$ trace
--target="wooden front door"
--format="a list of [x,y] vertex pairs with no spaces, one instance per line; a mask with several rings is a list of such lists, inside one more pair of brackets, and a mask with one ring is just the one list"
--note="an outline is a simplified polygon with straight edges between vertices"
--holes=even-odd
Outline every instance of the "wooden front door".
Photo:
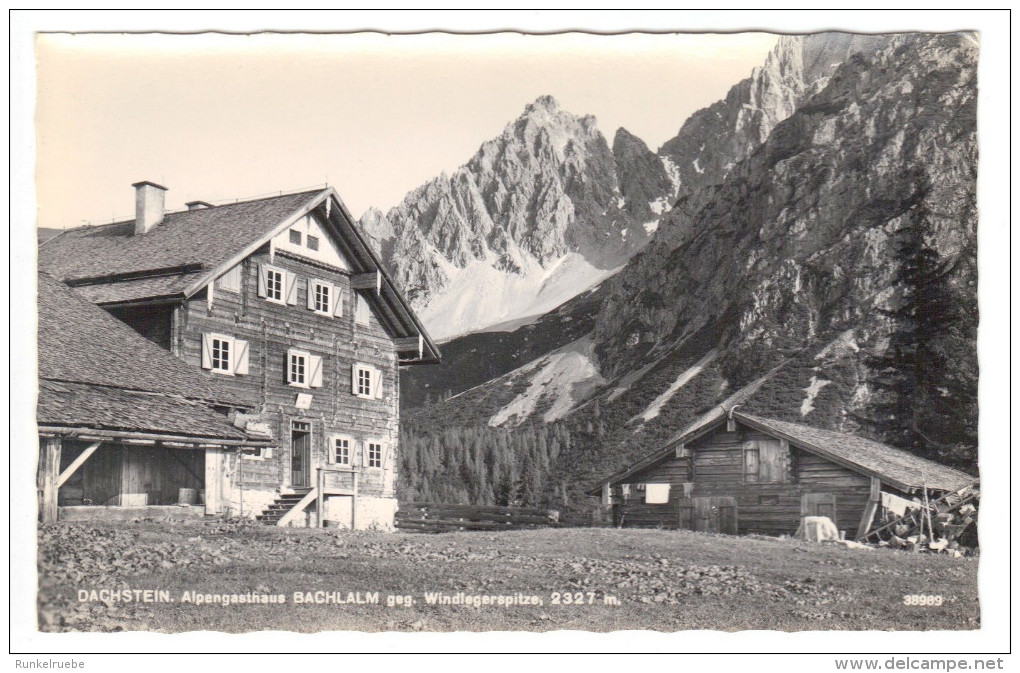
[[291,444],[292,462],[291,487],[296,488],[305,488],[310,485],[311,433],[310,423],[295,421],[292,426]]

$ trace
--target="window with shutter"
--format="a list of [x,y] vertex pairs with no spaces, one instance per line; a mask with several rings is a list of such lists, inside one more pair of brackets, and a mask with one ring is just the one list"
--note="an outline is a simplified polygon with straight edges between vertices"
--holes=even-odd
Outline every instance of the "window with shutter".
[[335,308],[333,298],[334,288],[332,285],[320,280],[310,279],[309,284],[309,291],[308,308],[318,314],[333,317]]
[[288,297],[287,278],[288,274],[285,270],[267,265],[262,265],[260,276],[259,295],[271,302],[281,304],[288,303],[284,300]]
[[357,363],[352,367],[353,374],[352,391],[356,396],[364,398],[375,398],[375,393],[373,387],[373,368],[364,364]]
[[309,388],[309,367],[310,355],[308,352],[296,349],[288,349],[287,354],[286,370],[287,376],[287,383],[292,386],[305,388]]
[[332,437],[332,449],[330,457],[332,462],[338,465],[342,465],[347,466],[351,464],[351,437],[336,435]]
[[[247,373],[247,342],[237,340],[230,336],[212,333],[203,334],[202,343],[202,367],[216,373],[230,375],[237,373]],[[237,372],[237,366],[243,356],[243,372]],[[243,346],[243,354],[238,352],[238,342]]]

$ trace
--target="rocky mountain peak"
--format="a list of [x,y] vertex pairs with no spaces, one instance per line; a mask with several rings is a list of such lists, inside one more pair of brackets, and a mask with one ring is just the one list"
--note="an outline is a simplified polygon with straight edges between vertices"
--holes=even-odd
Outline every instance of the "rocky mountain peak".
[[541,111],[555,111],[559,109],[559,104],[553,96],[547,94],[538,97],[534,102],[528,104],[525,109],[525,115],[528,115],[534,112]]

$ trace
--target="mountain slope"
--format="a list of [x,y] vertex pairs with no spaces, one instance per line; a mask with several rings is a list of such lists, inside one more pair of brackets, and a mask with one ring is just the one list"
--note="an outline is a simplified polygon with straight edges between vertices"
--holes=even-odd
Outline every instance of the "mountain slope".
[[409,415],[411,424],[502,424],[505,428],[549,420],[548,411],[571,431],[575,446],[548,469],[550,479],[568,476],[571,484],[600,476],[659,443],[727,399],[759,414],[870,436],[967,469],[975,468],[977,407],[976,312],[976,41],[969,34],[896,36],[875,52],[853,54],[815,87],[791,115],[776,124],[763,145],[732,166],[720,182],[691,190],[662,221],[653,241],[603,286],[594,329],[580,350],[597,369],[569,382],[570,410],[562,411],[563,385],[545,392],[533,386],[555,363],[547,354],[446,402]]
[[[840,60],[858,52],[872,52],[888,38],[825,32],[814,36],[782,36],[762,67],[756,68],[750,77],[732,88],[726,99],[695,113],[657,154],[625,129],[618,129],[612,146],[620,195],[627,221],[641,223],[624,230],[620,235],[654,234],[664,213],[673,207],[673,201],[661,194],[691,194],[701,187],[722,183],[733,167],[759,146],[774,126],[790,115],[802,99],[824,83]],[[491,320],[493,306],[512,316],[526,316],[540,310],[545,312],[604,277],[602,271],[586,265],[578,255],[571,255],[553,269],[530,275],[507,275],[490,265],[476,264],[450,274],[454,278],[423,310],[427,323],[447,334],[458,331],[443,328],[444,322],[477,329]],[[506,326],[497,326],[444,344],[445,363],[439,368],[417,369],[405,376],[404,408],[416,407],[424,400],[429,387],[432,399],[458,393],[481,383],[477,374],[483,370],[492,378],[504,375],[527,360],[506,358],[507,353],[535,358],[580,337],[577,321],[570,326],[568,340],[546,328],[532,334],[530,328],[508,337]],[[381,241],[394,241],[393,227],[379,211],[366,214],[362,224]],[[542,320],[542,326],[557,325],[560,316],[573,314],[566,306],[549,312]],[[427,275],[434,257],[424,256],[418,268]],[[464,354],[469,354],[485,365],[474,365]]]

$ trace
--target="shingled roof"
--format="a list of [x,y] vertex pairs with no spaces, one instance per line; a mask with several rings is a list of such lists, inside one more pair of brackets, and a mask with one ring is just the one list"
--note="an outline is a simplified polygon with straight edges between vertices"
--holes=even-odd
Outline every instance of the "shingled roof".
[[910,491],[926,487],[930,489],[954,491],[966,486],[974,481],[974,477],[967,474],[896,448],[852,434],[826,430],[805,425],[760,417],[734,411],[733,416],[746,424],[778,437],[784,438],[796,445],[880,479],[884,482],[905,491]]
[[64,281],[112,276],[197,265],[206,270],[218,267],[247,245],[258,239],[322,193],[322,189],[311,191],[166,214],[161,224],[141,236],[134,235],[134,220],[98,226],[90,226],[72,229],[42,244],[39,249],[39,268]]
[[81,430],[98,430],[129,434],[160,435],[181,439],[186,438],[203,441],[218,440],[249,443],[244,432],[231,424],[226,417],[214,411],[203,403],[172,396],[79,383],[41,380],[37,411],[37,422],[41,428],[59,428]]
[[157,299],[190,298],[234,264],[251,254],[299,217],[315,210],[337,237],[354,273],[378,273],[381,278],[377,292],[366,296],[376,305],[382,322],[392,336],[414,343],[415,356],[402,360],[402,364],[439,362],[439,350],[358,229],[358,225],[332,187],[321,189],[165,214],[162,222],[140,236],[135,234],[135,220],[71,229],[39,245],[39,269],[74,287],[92,302],[104,304]]
[[[860,473],[879,478],[883,483],[905,492],[912,492],[925,486],[930,489],[946,491],[958,490],[972,483],[976,479],[965,473],[920,457],[900,449],[852,434],[821,429],[805,425],[751,415],[738,411],[733,407],[718,406],[681,434],[674,437],[663,447],[642,459],[604,479],[600,483],[616,484],[654,465],[675,455],[675,447],[682,443],[690,443],[710,432],[730,417],[773,436],[788,440],[793,445],[826,458]],[[594,488],[588,494],[597,495],[600,491]]]
[[209,374],[189,365],[138,334],[130,327],[80,296],[75,291],[45,273],[39,273],[39,320],[38,351],[40,380],[75,383],[131,391],[172,395],[191,400],[201,400],[225,406],[247,407],[244,400]]

